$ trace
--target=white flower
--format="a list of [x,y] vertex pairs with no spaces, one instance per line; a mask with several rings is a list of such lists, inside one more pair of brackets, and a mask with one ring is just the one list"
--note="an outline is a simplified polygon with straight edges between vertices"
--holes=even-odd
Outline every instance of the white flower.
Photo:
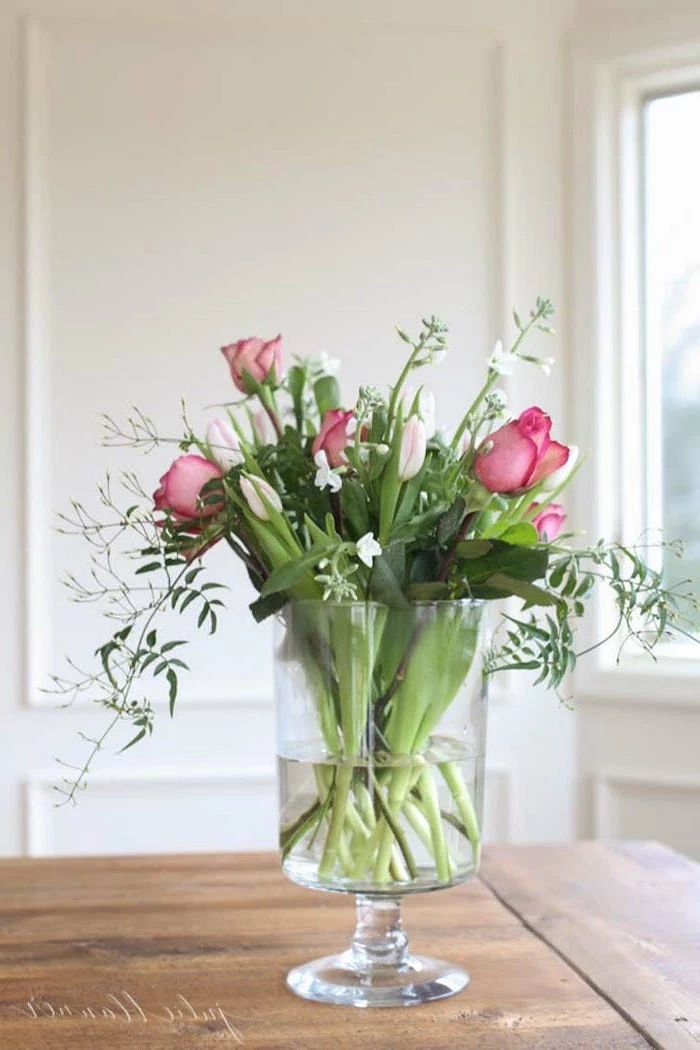
[[[431,391],[422,387],[419,394],[417,410],[417,415],[424,422],[426,433],[426,439],[430,439],[436,434],[435,409],[435,397]],[[416,389],[411,385],[407,385],[401,393],[399,399],[404,409],[404,419],[410,413],[416,398]]]
[[208,425],[206,436],[212,457],[221,469],[226,472],[232,468],[243,463],[244,458],[241,452],[238,437],[228,421],[221,419],[211,421]]
[[260,409],[252,414],[251,419],[252,427],[255,434],[262,445],[273,445],[277,443],[277,433],[273,424],[265,409]]
[[315,476],[314,485],[320,489],[329,488],[331,492],[338,492],[342,485],[342,480],[340,474],[330,468],[327,456],[325,451],[319,450],[314,457],[314,462],[318,468]]
[[543,372],[548,376],[551,374],[552,365],[555,363],[555,359],[551,357],[544,357],[546,358],[539,359],[538,363]]
[[489,369],[495,371],[501,375],[508,375],[512,374],[513,355],[508,351],[505,351],[501,340],[498,340],[494,346],[491,356],[487,359]]
[[278,512],[282,512],[282,505],[279,495],[266,480],[258,476],[244,475],[240,479],[240,485],[241,491],[253,514],[262,521],[270,521],[268,506]]
[[443,349],[433,351],[432,355],[431,362],[434,365],[440,364],[447,357],[448,351]]
[[335,375],[340,367],[340,360],[331,358],[328,355],[325,351],[321,351],[319,358],[319,365],[323,372],[328,375]]
[[375,557],[381,556],[382,552],[382,548],[375,538],[373,532],[368,532],[357,541],[356,548],[356,553],[360,560],[369,568],[371,568]]

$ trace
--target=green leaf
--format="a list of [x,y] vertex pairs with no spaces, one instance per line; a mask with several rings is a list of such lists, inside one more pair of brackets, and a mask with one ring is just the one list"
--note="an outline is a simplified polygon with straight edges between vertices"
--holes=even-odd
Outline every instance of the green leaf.
[[337,544],[325,547],[317,546],[310,551],[282,565],[268,577],[261,590],[262,598],[279,592],[285,591],[290,588],[316,567],[317,563],[336,548]]
[[139,731],[124,747],[122,747],[118,753],[123,753],[127,750],[143,739],[146,734],[146,729],[144,728]]
[[151,561],[135,570],[135,575],[149,573],[157,570],[162,568],[162,563],[158,561]]
[[409,604],[403,592],[403,587],[405,575],[405,545],[401,543],[395,543],[384,549],[380,557],[374,559],[369,585],[370,593],[375,600],[394,607],[405,608]]
[[450,507],[442,516],[439,521],[437,531],[437,537],[438,543],[442,546],[449,545],[455,538],[463,520],[466,508],[466,502],[462,496],[458,496]]
[[178,682],[176,673],[171,668],[166,675],[169,685],[169,712],[171,717],[173,716],[175,703],[176,701],[178,689]]
[[370,530],[370,522],[369,505],[364,487],[357,479],[349,478],[343,482],[341,491],[342,511],[349,528],[351,539],[359,539]]
[[546,549],[525,547],[508,544],[498,540],[488,541],[491,549],[479,556],[474,556],[472,545],[483,541],[471,541],[458,545],[457,552],[461,558],[465,558],[464,547],[467,551],[466,562],[462,567],[465,575],[470,584],[483,583],[494,574],[500,574],[517,579],[531,582],[545,576],[548,563],[548,553]]
[[250,604],[249,608],[256,622],[261,622],[284,607],[288,599],[284,594],[277,593],[264,597],[260,597]]
[[147,635],[145,640],[146,644],[149,648],[153,648],[155,646],[157,638],[156,630],[151,630]]
[[304,369],[298,365],[294,365],[287,371],[287,384],[289,392],[293,402],[297,431],[301,431],[303,424],[303,397],[306,380],[306,374]]
[[518,546],[535,546],[539,541],[537,530],[531,523],[526,522],[522,522],[509,527],[503,532],[499,538],[504,542]]
[[480,559],[491,551],[494,546],[493,542],[488,540],[473,539],[462,541],[457,547],[457,554],[459,558],[467,560]]
[[502,573],[495,573],[487,578],[483,584],[471,587],[475,597],[488,598],[499,598],[511,596],[517,596],[525,601],[524,609],[533,606],[549,606],[559,604],[560,599],[555,595],[525,580],[512,577]]
[[314,383],[314,395],[321,418],[328,411],[332,409],[338,408],[341,402],[341,394],[339,385],[336,379],[332,376],[323,376]]
[[161,649],[161,653],[165,653],[170,651],[175,648],[187,644],[186,640],[176,640],[170,641],[162,645]]

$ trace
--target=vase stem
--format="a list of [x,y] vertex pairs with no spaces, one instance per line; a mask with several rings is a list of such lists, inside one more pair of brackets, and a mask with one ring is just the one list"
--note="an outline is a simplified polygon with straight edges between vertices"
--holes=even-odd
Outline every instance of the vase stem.
[[405,965],[408,955],[408,938],[402,926],[401,905],[401,897],[375,897],[357,894],[356,902],[357,916],[356,927],[351,943],[352,964],[360,971],[369,972],[385,968],[399,970]]

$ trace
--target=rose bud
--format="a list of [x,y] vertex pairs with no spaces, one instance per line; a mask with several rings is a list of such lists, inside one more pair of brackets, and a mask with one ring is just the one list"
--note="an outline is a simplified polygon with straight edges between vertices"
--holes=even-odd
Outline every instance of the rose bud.
[[207,441],[213,459],[224,472],[243,463],[244,458],[241,452],[238,437],[228,421],[217,419],[209,423],[207,430]]
[[557,538],[563,526],[566,519],[566,513],[562,505],[555,503],[551,503],[533,518],[531,522],[536,529],[540,540],[552,542]]
[[324,414],[321,427],[312,444],[312,456],[315,457],[319,451],[325,452],[331,468],[336,468],[347,463],[347,459],[344,453],[345,448],[351,443],[352,424],[355,418],[353,412],[340,409],[330,409]]
[[549,475],[542,483],[541,487],[543,491],[552,492],[564,484],[570,477],[579,459],[579,448],[574,444],[569,447],[569,456],[564,465]]
[[479,481],[490,492],[508,494],[520,492],[534,486],[564,465],[570,456],[568,447],[550,439],[551,418],[538,407],[532,407],[523,412],[518,419],[499,428],[489,435],[480,445],[474,460],[474,472]]
[[185,521],[200,517],[208,517],[218,512],[224,503],[205,504],[200,501],[200,493],[204,485],[216,478],[222,478],[222,470],[215,464],[201,456],[191,454],[180,457],[174,461],[170,468],[160,479],[160,484],[153,497],[156,510],[169,511],[177,519]]
[[400,481],[408,481],[417,475],[423,465],[426,455],[426,448],[427,440],[425,423],[414,415],[404,425],[401,438],[401,445],[399,458],[398,475]]
[[241,491],[253,514],[262,521],[270,521],[270,515],[264,500],[276,511],[282,511],[282,503],[278,494],[266,480],[258,476],[247,476],[243,475],[240,480]]
[[262,408],[252,414],[251,420],[254,433],[261,445],[273,445],[277,443],[277,434],[274,426],[267,412]]
[[281,334],[269,342],[256,337],[241,340],[220,348],[229,366],[233,382],[241,392],[249,394],[255,392],[256,387],[267,382],[276,385],[280,380],[282,373],[281,350]]

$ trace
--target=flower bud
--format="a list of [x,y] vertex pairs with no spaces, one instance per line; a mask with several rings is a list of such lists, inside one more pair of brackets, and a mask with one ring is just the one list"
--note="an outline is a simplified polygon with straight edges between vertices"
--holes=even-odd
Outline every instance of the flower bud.
[[266,480],[258,476],[251,476],[243,475],[240,480],[241,491],[252,513],[259,519],[263,521],[270,521],[270,515],[264,500],[275,510],[279,512],[282,510],[282,502],[277,492]]
[[565,463],[542,481],[541,486],[542,490],[546,492],[552,492],[567,481],[573,471],[579,457],[579,448],[572,444],[569,448],[569,456]]
[[273,445],[277,443],[277,434],[274,426],[267,412],[262,408],[252,414],[251,420],[254,433],[261,445]]
[[420,419],[414,416],[405,423],[402,434],[399,459],[398,476],[400,481],[408,481],[417,475],[425,461],[427,440],[425,423]]
[[282,377],[281,336],[268,341],[255,337],[241,340],[220,348],[227,362],[234,384],[242,393],[253,393],[256,385],[265,384],[277,385]]
[[207,428],[206,436],[212,458],[221,469],[225,472],[243,463],[245,459],[241,453],[238,437],[227,420],[218,419],[210,422]]

